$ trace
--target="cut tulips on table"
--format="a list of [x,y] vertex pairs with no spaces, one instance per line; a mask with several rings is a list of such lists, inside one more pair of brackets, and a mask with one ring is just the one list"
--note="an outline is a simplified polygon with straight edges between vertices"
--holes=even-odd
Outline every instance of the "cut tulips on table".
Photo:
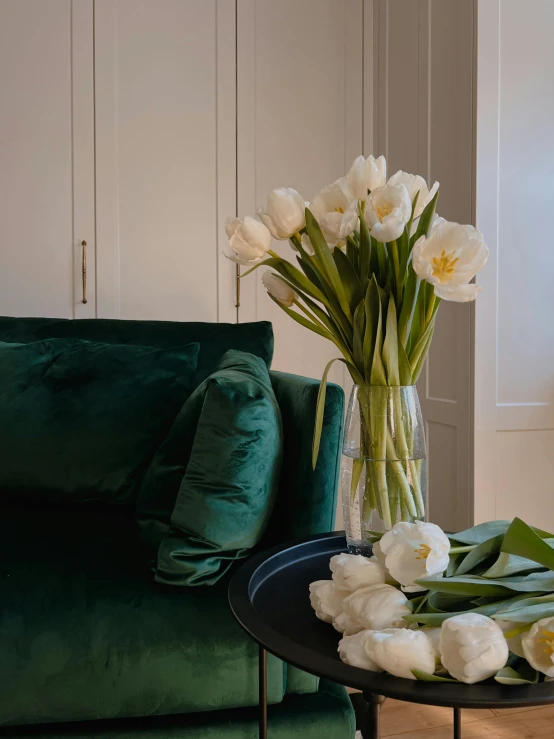
[[445,534],[436,524],[399,522],[388,533],[373,533],[374,557],[340,553],[330,559],[330,579],[310,584],[310,598],[317,617],[343,634],[337,646],[340,659],[350,666],[405,678],[472,684],[492,680],[508,685],[524,685],[554,678],[554,535],[533,527],[517,518],[512,521],[492,521],[455,534]]

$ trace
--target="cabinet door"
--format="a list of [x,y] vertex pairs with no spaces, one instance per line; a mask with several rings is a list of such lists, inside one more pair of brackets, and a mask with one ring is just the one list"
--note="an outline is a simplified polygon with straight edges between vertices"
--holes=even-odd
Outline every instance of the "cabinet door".
[[81,303],[81,240],[87,241],[89,264],[94,264],[94,220],[92,0],[0,0],[0,202],[0,314],[63,317],[94,315],[94,275],[89,273],[89,303]]
[[[223,227],[218,214],[218,142],[221,128],[234,130],[234,104],[228,94],[222,109],[218,108],[218,64],[232,71],[234,63],[234,3],[197,0],[95,0],[95,58],[96,166],[98,315],[102,317],[194,321],[216,321],[226,313],[218,310],[218,266],[232,280],[233,265],[220,260]],[[225,34],[233,43],[228,47],[230,64],[217,56],[218,38]],[[235,212],[234,192],[226,190],[229,214]],[[220,7],[222,13],[231,13],[231,23],[221,28]],[[231,318],[237,317],[232,307]]]

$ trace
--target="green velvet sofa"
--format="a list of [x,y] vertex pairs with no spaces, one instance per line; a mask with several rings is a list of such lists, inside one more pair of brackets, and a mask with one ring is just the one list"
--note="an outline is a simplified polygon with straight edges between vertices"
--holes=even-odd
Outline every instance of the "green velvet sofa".
[[[257,739],[257,648],[234,621],[227,603],[227,588],[233,569],[212,587],[179,587],[157,584],[145,562],[144,549],[132,507],[4,500],[0,490],[0,735],[4,737],[55,737],[121,739]],[[320,453],[317,468],[312,472],[310,450],[318,382],[278,372],[269,373],[282,416],[284,447],[278,498],[260,547],[333,529],[344,404],[342,389],[329,384]],[[0,317],[0,342],[24,344],[54,338],[70,337],[113,344],[131,344],[164,348],[195,342],[200,343],[199,377],[208,375],[225,351],[232,348],[258,355],[269,365],[273,350],[271,326],[263,323],[243,325],[96,320],[74,320]],[[354,739],[355,718],[346,690],[269,657],[268,668],[270,739]]]

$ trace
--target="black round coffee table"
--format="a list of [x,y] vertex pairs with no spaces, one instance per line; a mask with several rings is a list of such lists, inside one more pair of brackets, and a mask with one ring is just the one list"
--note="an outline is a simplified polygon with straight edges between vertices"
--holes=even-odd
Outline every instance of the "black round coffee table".
[[251,557],[234,575],[229,588],[229,602],[234,615],[241,626],[259,644],[259,663],[260,739],[267,739],[266,658],[268,652],[309,673],[361,691],[367,703],[360,728],[364,739],[379,739],[379,706],[383,696],[410,702],[450,707],[454,708],[454,738],[461,739],[461,708],[504,708],[554,704],[554,682],[545,682],[534,685],[506,686],[491,682],[468,685],[450,683],[413,681],[348,666],[339,659],[337,648],[340,635],[332,626],[317,619],[310,605],[308,585],[313,581],[330,578],[329,561],[331,556],[346,551],[345,534],[340,532],[313,537],[291,544],[280,546]]

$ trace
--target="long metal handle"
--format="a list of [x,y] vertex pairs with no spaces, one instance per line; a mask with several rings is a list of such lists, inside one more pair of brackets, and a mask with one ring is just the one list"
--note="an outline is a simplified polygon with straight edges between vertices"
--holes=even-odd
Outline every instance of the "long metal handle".
[[241,277],[240,267],[237,263],[236,268],[236,299],[235,306],[237,309],[240,308],[241,290],[240,276]]
[[86,253],[86,249],[87,243],[84,239],[81,243],[82,249],[82,303],[85,304],[88,302],[86,297],[87,293],[87,272]]

